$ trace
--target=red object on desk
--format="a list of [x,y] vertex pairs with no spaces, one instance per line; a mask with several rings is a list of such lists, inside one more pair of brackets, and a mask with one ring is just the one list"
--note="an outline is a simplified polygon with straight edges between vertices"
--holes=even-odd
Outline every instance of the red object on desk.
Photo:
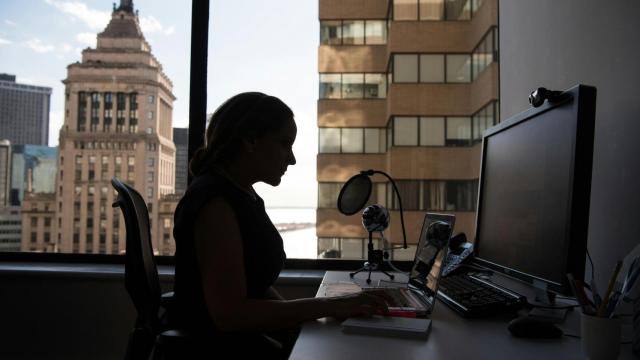
[[398,317],[402,317],[414,318],[418,317],[416,311],[412,310],[390,310],[385,313],[379,314],[385,316]]

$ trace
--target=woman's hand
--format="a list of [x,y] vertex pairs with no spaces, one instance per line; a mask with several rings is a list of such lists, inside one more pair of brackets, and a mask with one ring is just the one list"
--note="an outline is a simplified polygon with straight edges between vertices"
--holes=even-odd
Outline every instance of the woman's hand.
[[361,292],[334,298],[335,299],[333,317],[343,320],[349,317],[362,316],[368,317],[374,314],[384,314],[388,312],[387,305],[383,298],[372,294],[368,292]]

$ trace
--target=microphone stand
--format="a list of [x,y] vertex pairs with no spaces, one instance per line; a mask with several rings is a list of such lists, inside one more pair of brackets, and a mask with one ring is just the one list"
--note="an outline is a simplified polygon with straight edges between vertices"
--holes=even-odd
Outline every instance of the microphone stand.
[[[364,271],[368,271],[368,277],[366,281],[369,285],[371,282],[371,273],[374,271],[379,271],[385,274],[392,280],[394,279],[394,275],[387,272],[382,268],[384,264],[385,254],[388,259],[388,252],[386,255],[382,249],[374,250],[373,245],[372,238],[373,232],[369,230],[368,253],[368,261],[364,263],[364,266],[354,272],[350,273],[350,277],[352,278],[358,273]],[[384,236],[383,241],[384,243]]]

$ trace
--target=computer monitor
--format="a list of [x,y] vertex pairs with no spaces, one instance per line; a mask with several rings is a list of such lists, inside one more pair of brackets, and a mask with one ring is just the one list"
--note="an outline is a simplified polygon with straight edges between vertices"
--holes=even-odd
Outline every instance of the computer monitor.
[[595,114],[596,88],[579,85],[568,90],[553,103],[546,102],[538,108],[531,108],[485,131],[483,139],[476,226],[475,257],[481,265],[532,284],[536,287],[562,294],[571,294],[566,275],[570,273],[577,279],[584,279],[584,274],[588,228]]

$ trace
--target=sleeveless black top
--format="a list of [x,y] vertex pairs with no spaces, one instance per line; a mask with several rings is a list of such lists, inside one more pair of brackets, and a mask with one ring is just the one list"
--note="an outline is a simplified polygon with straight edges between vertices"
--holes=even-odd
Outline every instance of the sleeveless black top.
[[[225,177],[216,173],[208,173],[195,178],[176,208],[175,217],[174,237],[176,242],[175,266],[174,301],[168,315],[170,325],[203,333],[211,332],[218,333],[210,316],[206,306],[196,254],[194,239],[195,221],[203,207],[212,199],[221,197],[230,205],[234,212],[241,232],[242,239],[247,296],[252,299],[264,298],[266,290],[274,283],[283,267],[286,256],[284,252],[282,239],[266,213],[263,201],[256,193],[255,197],[242,190]],[[225,241],[215,236],[215,232],[210,235],[209,241]]]

